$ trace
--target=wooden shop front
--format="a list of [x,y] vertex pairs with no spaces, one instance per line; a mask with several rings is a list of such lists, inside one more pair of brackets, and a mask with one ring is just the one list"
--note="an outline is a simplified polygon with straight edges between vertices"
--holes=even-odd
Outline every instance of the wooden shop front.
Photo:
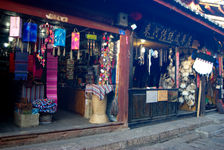
[[[194,60],[192,56],[195,51],[199,51],[214,56],[220,53],[221,48],[218,48],[219,43],[210,37],[213,37],[221,38],[219,34],[224,35],[223,32],[215,28],[200,20],[193,15],[189,15],[184,9],[160,0],[155,0],[159,5],[155,8],[160,8],[161,13],[155,14],[155,10],[153,6],[148,12],[147,16],[143,19],[136,21],[137,28],[133,32],[131,57],[130,62],[129,101],[129,117],[128,121],[130,127],[137,125],[141,125],[156,121],[166,120],[188,115],[195,116],[197,109],[197,105],[200,77],[193,68]],[[207,97],[210,104],[215,104],[214,99],[218,99],[217,92],[213,87],[212,93],[214,93],[211,98]],[[213,77],[217,75],[217,64],[212,73]],[[168,12],[170,16],[169,19],[164,17]],[[174,11],[168,10],[160,5],[167,7]],[[180,24],[180,22],[188,22],[185,24]],[[217,32],[218,35],[213,33],[213,30]],[[203,94],[208,93],[204,89]],[[209,82],[213,81],[208,78]],[[220,62],[219,66],[223,66]],[[193,19],[196,22],[192,22]]]
[[[45,75],[46,80],[32,80],[28,86],[27,81],[14,81],[14,73],[11,77],[13,83],[20,83],[16,86],[18,90],[23,92],[13,98],[9,96],[4,97],[11,98],[14,104],[10,104],[10,110],[14,111],[15,102],[23,103],[19,100],[23,98],[25,103],[34,101],[37,97],[36,90],[37,84],[43,87],[38,94],[41,95],[40,99],[51,98],[52,91],[48,90],[52,85],[53,79],[57,78],[54,94],[57,100],[57,110],[55,115],[59,114],[60,118],[55,120],[50,124],[43,124],[38,126],[19,129],[12,127],[15,131],[14,133],[9,130],[5,130],[1,137],[1,146],[8,145],[13,146],[13,144],[22,144],[45,141],[46,139],[51,140],[106,132],[110,132],[118,129],[127,127],[128,111],[128,84],[129,60],[128,56],[130,44],[130,34],[129,30],[125,30],[103,23],[48,10],[21,3],[4,0],[0,2],[1,16],[8,21],[11,16],[21,17],[23,21],[29,20],[38,26],[38,39],[42,32],[42,28],[46,27],[51,28],[56,27],[66,31],[65,38],[66,39],[65,46],[51,47],[50,49],[47,44],[45,53],[37,55],[45,50],[39,47],[38,44],[46,40],[42,40],[37,43],[28,43],[28,46],[20,47],[25,44],[22,42],[19,46],[15,43],[18,47],[15,50],[11,44],[7,51],[9,53],[15,53],[18,51],[29,55],[38,56],[39,63],[40,61]],[[91,94],[99,90],[100,92],[99,99],[103,96],[112,98],[111,104],[114,108],[115,118],[112,123],[108,119],[101,123],[89,123],[92,112],[92,105]],[[74,50],[71,49],[73,33],[78,33],[80,42],[79,47]],[[49,69],[51,72],[52,78],[47,78]],[[68,121],[68,116],[73,117],[73,121]],[[15,142],[12,140],[15,138],[20,139]],[[26,130],[25,134],[18,131]],[[60,115],[60,110],[65,110]],[[88,92],[86,89],[87,85],[89,88]],[[110,92],[110,96],[105,96]],[[46,60],[46,66],[43,65]],[[29,138],[35,134],[32,139]],[[114,91],[112,95],[110,91]],[[10,114],[8,116],[14,118]],[[64,118],[65,122],[61,122]],[[19,88],[20,85],[23,89]],[[53,71],[56,67],[57,69]]]

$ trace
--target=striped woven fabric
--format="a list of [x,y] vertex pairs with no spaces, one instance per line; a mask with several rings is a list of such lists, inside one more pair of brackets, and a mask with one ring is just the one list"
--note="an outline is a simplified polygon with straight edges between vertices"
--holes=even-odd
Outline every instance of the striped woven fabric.
[[46,91],[48,100],[49,99],[54,99],[57,104],[57,74],[58,62],[58,58],[53,56],[54,55],[50,55],[52,54],[48,52],[47,55],[47,74],[46,79],[47,77],[46,89],[47,87]]
[[103,86],[92,84],[90,85],[89,83],[87,86],[86,84],[85,94],[90,93],[91,93],[99,97],[101,101],[102,100],[103,100],[105,95],[109,93],[113,90],[113,85],[101,85]]
[[15,80],[27,80],[28,72],[28,53],[24,52],[23,53],[20,51],[16,51],[15,58]]

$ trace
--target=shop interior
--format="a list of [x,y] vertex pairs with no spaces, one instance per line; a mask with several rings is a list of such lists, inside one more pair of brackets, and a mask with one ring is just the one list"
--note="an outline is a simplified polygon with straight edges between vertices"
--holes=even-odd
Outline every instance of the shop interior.
[[[43,19],[31,16],[16,14],[11,12],[1,11],[0,16],[1,21],[0,30],[0,78],[1,82],[4,87],[1,92],[2,100],[0,111],[0,132],[3,136],[10,133],[19,134],[23,131],[32,132],[53,131],[66,129],[91,127],[96,125],[89,122],[92,113],[91,98],[91,94],[86,95],[85,90],[86,85],[90,84],[103,84],[103,82],[114,86],[114,90],[117,85],[116,71],[118,63],[117,58],[119,47],[119,35],[61,22]],[[47,113],[51,113],[50,117],[46,115],[38,125],[33,125],[24,128],[16,122],[18,114],[34,114],[38,113],[36,108],[49,94],[52,98],[56,97],[56,101],[47,101],[50,107]],[[27,41],[22,38],[9,37],[10,27],[10,16],[19,16],[22,20],[22,24],[27,23],[37,24],[37,36],[36,40],[32,40],[32,36],[28,35],[30,39]],[[107,97],[109,101],[107,105],[107,114],[114,118],[109,118],[110,122],[104,124],[115,122],[118,111],[117,92],[110,92]],[[48,40],[46,44],[46,33],[51,37],[51,32],[57,29],[61,29],[66,32],[65,37],[65,41],[57,41],[65,44],[55,46]],[[24,73],[18,72],[17,60],[18,56],[26,57],[26,62],[21,62],[28,67]],[[72,49],[72,33],[79,33],[79,48]],[[28,65],[29,63],[34,64],[35,67]],[[30,119],[30,121],[35,121],[35,118]],[[23,25],[23,32],[26,29]],[[34,104],[37,99],[39,101]],[[12,65],[14,62],[14,68]],[[35,69],[35,73],[32,71]]]
[[[136,38],[134,43],[133,60],[133,89],[145,89],[148,91],[157,91],[158,88],[158,93],[162,90],[168,91],[162,97],[154,98],[148,103],[152,103],[160,105],[161,102],[168,106],[166,103],[173,102],[178,102],[178,114],[190,113],[195,111],[196,103],[195,104],[197,90],[196,85],[196,72],[192,69],[193,61],[191,58],[191,56],[193,49],[191,48],[173,47],[169,45],[143,39]],[[176,78],[177,70],[179,78]],[[178,56],[175,54],[178,52]],[[176,63],[178,63],[178,69]],[[177,88],[177,83],[178,85],[179,88]],[[164,109],[169,109],[168,107]]]
[[[132,85],[133,89],[144,89],[148,90],[152,89],[154,90],[159,89],[163,89],[168,90],[168,95],[165,99],[169,102],[178,102],[178,114],[185,114],[192,113],[196,112],[196,105],[198,88],[197,87],[198,79],[199,81],[198,75],[192,67],[194,62],[192,55],[196,49],[192,48],[177,47],[173,47],[170,45],[165,44],[138,38],[134,39],[133,62],[133,67],[132,72],[133,78]],[[215,104],[218,97],[218,90],[216,90],[218,72],[218,68],[217,64],[213,67],[213,71],[211,75],[207,77],[206,88],[207,89],[206,96],[206,110],[211,110],[216,108]],[[158,98],[157,100],[153,99],[151,103],[161,103]],[[178,93],[172,91],[172,89],[177,89]],[[177,70],[179,78],[176,78]],[[179,88],[177,88],[177,83],[178,85]],[[178,55],[175,54],[178,52]],[[178,64],[178,69],[177,66],[177,62]]]

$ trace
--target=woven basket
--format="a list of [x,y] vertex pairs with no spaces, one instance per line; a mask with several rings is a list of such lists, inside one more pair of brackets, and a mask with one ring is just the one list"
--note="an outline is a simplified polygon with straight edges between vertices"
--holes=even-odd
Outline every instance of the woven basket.
[[52,123],[52,114],[48,113],[41,113],[40,116],[39,120],[40,124],[48,124]]
[[106,114],[106,107],[107,101],[106,94],[103,100],[100,100],[98,96],[94,95],[92,97],[92,101],[93,113],[91,117],[89,122],[92,123],[99,124],[108,122],[108,118]]

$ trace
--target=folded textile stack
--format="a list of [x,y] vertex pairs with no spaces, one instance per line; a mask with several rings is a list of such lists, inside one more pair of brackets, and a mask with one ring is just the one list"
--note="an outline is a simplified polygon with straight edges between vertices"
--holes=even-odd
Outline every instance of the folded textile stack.
[[47,88],[46,90],[47,94],[47,98],[52,99],[54,99],[57,104],[57,74],[58,62],[58,58],[53,56],[54,55],[50,55],[52,54],[48,52],[47,55],[47,74],[46,78],[47,78],[46,88]]
[[57,109],[57,104],[55,100],[51,99],[36,99],[38,100],[34,100],[32,104],[33,106],[34,107],[39,109],[39,112],[51,113],[55,113]]

